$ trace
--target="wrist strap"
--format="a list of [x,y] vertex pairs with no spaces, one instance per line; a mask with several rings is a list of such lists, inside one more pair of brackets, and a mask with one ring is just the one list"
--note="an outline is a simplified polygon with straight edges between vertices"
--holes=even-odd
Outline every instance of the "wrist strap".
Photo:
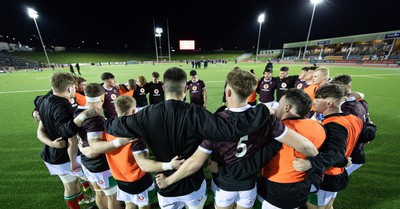
[[165,171],[169,170],[173,170],[172,163],[170,162],[168,163],[162,163],[162,169]]

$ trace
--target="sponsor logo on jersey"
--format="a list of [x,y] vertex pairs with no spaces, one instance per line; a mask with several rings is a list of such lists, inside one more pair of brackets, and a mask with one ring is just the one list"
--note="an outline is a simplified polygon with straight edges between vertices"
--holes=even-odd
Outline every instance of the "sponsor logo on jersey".
[[198,90],[197,89],[197,86],[193,86],[192,89],[194,91]]
[[144,93],[145,91],[144,87],[143,89],[142,87],[140,90],[141,93]]
[[154,92],[155,94],[159,94],[159,90],[157,89],[155,89]]
[[117,98],[116,94],[111,94],[111,99],[114,100]]
[[201,202],[203,198],[203,196],[201,196],[198,198],[198,202]]
[[268,89],[269,88],[269,84],[264,84],[263,88],[266,89]]
[[286,88],[287,86],[287,84],[286,83],[282,83],[281,86],[282,88]]
[[304,84],[300,83],[297,85],[297,89],[302,89],[303,85]]

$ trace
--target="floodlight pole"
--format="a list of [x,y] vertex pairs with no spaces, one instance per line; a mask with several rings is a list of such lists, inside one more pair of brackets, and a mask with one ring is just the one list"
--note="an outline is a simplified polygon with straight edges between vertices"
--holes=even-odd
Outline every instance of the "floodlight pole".
[[303,56],[303,60],[305,60],[306,53],[309,40],[311,30],[313,21],[316,8],[317,3],[314,3],[314,5],[311,19],[308,33],[306,42],[304,51]]
[[264,21],[265,16],[266,15],[262,14],[260,16],[259,14],[258,21],[260,24],[258,38],[256,53],[255,63],[256,61],[257,63],[258,58],[259,44],[260,40],[261,28],[262,24]]
[[[158,49],[156,37],[156,33],[154,33],[155,46],[156,58],[157,61],[156,61],[158,64]],[[153,17],[153,31],[155,31],[156,30],[155,25],[155,21]]]
[[42,38],[38,25],[36,21],[36,18],[33,18],[36,28],[38,32],[39,37],[44,51],[48,64],[48,66],[51,66],[48,56],[46,51],[45,46],[43,42]]
[[259,44],[260,40],[260,36],[261,30],[262,22],[260,22],[259,30],[258,39],[256,52],[256,56],[255,60],[257,63],[258,58]]
[[168,47],[169,59],[169,63],[171,63],[171,49],[170,45],[169,30],[169,26],[168,17],[167,19],[167,31],[168,43]]

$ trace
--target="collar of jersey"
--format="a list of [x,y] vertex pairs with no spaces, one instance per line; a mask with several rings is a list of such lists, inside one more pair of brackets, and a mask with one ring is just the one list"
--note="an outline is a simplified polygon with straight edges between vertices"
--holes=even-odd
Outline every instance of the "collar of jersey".
[[232,112],[243,112],[249,109],[250,107],[251,109],[251,105],[246,105],[246,106],[238,108],[229,108],[229,107],[225,110],[228,110]]

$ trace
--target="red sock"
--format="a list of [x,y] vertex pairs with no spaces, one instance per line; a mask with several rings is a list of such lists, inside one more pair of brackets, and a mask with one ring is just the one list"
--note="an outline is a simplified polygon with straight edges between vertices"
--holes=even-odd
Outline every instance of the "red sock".
[[82,189],[80,192],[78,192],[77,196],[78,202],[82,200],[84,197],[85,196],[83,192],[82,193]]
[[90,187],[89,183],[87,181],[84,181],[80,182],[82,186],[82,187],[86,189]]
[[66,203],[70,209],[80,209],[80,207],[78,203],[78,198],[76,197],[78,197],[76,193],[75,195],[68,197],[64,197],[64,198],[66,202]]

